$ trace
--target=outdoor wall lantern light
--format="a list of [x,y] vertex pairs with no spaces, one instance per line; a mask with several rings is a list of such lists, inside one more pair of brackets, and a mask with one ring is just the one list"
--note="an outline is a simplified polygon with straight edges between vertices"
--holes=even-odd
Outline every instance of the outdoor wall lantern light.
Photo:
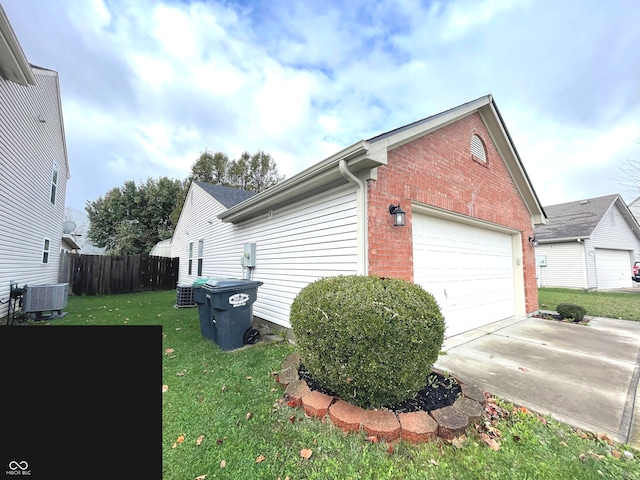
[[538,245],[538,241],[535,236],[532,236],[528,237],[528,240],[530,244],[533,248],[536,248]]
[[401,209],[400,204],[396,205],[391,204],[389,207],[389,211],[392,216],[393,214],[394,220],[394,226],[405,226],[405,212]]

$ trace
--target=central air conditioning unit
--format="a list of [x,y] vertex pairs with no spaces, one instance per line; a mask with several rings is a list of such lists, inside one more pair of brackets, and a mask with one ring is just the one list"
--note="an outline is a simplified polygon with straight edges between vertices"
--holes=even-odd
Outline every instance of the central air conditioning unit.
[[178,284],[176,291],[176,302],[175,306],[178,308],[193,307],[197,305],[194,299],[194,290],[192,284]]
[[41,318],[43,312],[51,312],[49,316],[51,318],[61,317],[65,315],[60,311],[67,306],[68,298],[68,283],[60,283],[49,285],[24,285],[24,291],[22,301],[22,310],[27,313],[30,313],[32,318]]

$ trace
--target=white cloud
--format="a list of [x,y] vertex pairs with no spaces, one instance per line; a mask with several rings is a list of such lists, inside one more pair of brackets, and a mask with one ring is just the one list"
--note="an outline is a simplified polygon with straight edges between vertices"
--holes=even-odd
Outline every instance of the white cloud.
[[30,62],[59,71],[72,180],[68,184],[68,204],[76,209],[128,180],[139,180],[151,176],[185,177],[202,150],[221,151],[236,159],[243,151],[264,150],[273,156],[281,173],[292,175],[358,141],[488,94],[493,94],[543,205],[573,198],[613,193],[623,187],[608,177],[632,154],[640,125],[640,95],[637,88],[640,34],[633,20],[640,16],[640,5],[619,0],[603,3],[598,0],[537,1],[489,0],[342,2],[185,2],[163,1],[3,0],[3,5]]

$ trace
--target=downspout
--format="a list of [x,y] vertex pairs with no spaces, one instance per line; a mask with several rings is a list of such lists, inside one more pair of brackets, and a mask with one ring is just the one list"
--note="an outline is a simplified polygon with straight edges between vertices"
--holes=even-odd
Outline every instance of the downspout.
[[355,186],[356,190],[357,222],[357,236],[358,240],[357,257],[357,273],[360,275],[366,275],[368,262],[368,239],[367,230],[368,226],[367,203],[367,191],[363,182],[350,171],[347,166],[346,160],[342,159],[339,162],[339,170],[342,176],[350,183]]

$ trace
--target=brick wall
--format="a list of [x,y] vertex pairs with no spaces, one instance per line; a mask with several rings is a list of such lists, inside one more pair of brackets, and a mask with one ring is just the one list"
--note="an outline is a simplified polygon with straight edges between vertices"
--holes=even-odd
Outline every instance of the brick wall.
[[[415,201],[515,229],[522,232],[523,269],[525,280],[526,311],[530,313],[538,310],[538,304],[535,265],[535,254],[528,242],[528,237],[533,235],[532,222],[525,204],[518,192],[480,116],[476,113],[388,152],[388,164],[378,168],[378,179],[368,181],[369,220],[369,273],[400,278],[413,281],[412,224],[411,202]],[[470,141],[473,134],[478,134],[484,143],[487,155],[487,162],[483,163],[473,160],[470,153]],[[406,213],[406,227],[393,227],[393,221],[388,209],[390,204],[399,204]]]

